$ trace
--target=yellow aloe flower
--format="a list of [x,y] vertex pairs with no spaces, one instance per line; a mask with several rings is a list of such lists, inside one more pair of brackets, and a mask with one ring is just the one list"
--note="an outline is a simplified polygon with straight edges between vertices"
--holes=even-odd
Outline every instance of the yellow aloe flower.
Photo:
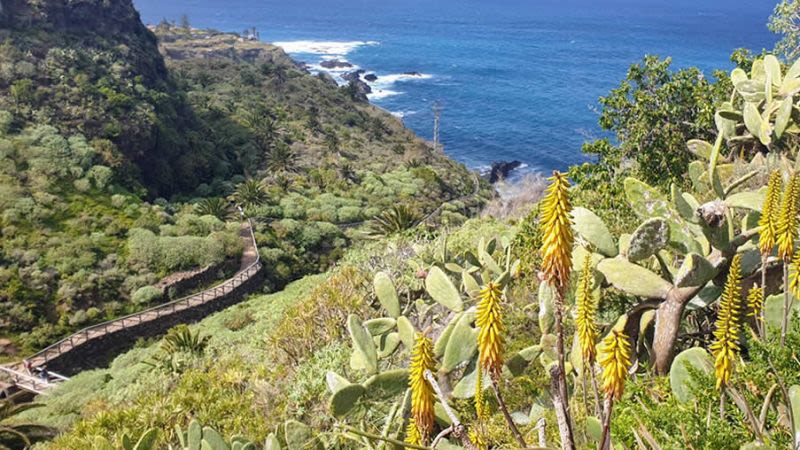
[[430,338],[419,332],[412,353],[409,374],[409,386],[411,390],[411,414],[420,436],[420,441],[426,445],[433,429],[435,395],[432,387],[425,377],[425,372],[429,369],[432,373],[435,369],[433,346]]
[[577,313],[576,314],[576,331],[580,346],[583,360],[590,365],[594,363],[596,356],[596,341],[598,332],[596,322],[597,305],[595,302],[592,294],[594,286],[593,275],[591,269],[591,255],[587,254],[584,261],[578,284],[576,296]]
[[787,262],[791,259],[794,253],[794,244],[798,236],[798,224],[797,220],[798,210],[798,200],[800,200],[800,175],[795,174],[791,179],[785,191],[777,228],[776,242],[778,246],[778,256]]
[[545,280],[559,292],[562,297],[567,289],[571,267],[571,258],[574,239],[570,215],[571,207],[568,195],[569,183],[566,176],[555,170],[552,177],[548,179],[551,183],[544,198],[540,204],[541,214],[541,228],[543,232],[543,241],[541,249],[542,261],[542,272]]
[[748,317],[754,317],[758,320],[761,320],[761,312],[763,308],[764,298],[764,289],[755,284],[750,290],[748,294]]
[[405,443],[413,445],[422,445],[422,438],[420,433],[416,425],[414,418],[413,417],[409,419],[408,424],[406,428],[405,439]]
[[718,390],[724,385],[728,384],[733,370],[735,359],[739,351],[738,335],[739,331],[739,306],[741,295],[741,255],[737,254],[733,259],[720,301],[714,336],[715,340],[710,348],[715,359],[716,386]]
[[629,338],[621,331],[613,329],[603,340],[600,346],[600,352],[598,361],[602,369],[602,390],[605,392],[606,396],[616,400],[622,396],[630,362],[630,345]]
[[776,244],[776,239],[780,214],[780,208],[782,180],[780,171],[776,170],[771,173],[764,203],[762,207],[762,213],[759,222],[761,229],[759,237],[759,249],[763,255],[769,255]]
[[475,446],[479,450],[486,450],[488,447],[487,432],[486,427],[481,421],[477,421],[470,426],[468,434],[470,440]]
[[796,253],[793,257],[792,262],[789,268],[789,290],[792,295],[796,298],[800,298],[800,253]]
[[490,282],[480,290],[476,316],[476,324],[479,329],[478,339],[479,355],[479,365],[487,370],[494,381],[498,380],[503,364],[503,351],[505,330],[502,320],[502,307],[500,303],[502,294],[500,285]]

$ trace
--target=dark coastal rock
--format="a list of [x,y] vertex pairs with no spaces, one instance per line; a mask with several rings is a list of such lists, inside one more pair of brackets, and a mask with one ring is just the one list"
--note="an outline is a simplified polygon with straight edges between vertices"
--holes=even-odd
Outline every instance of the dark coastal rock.
[[354,66],[349,62],[336,59],[333,60],[329,60],[323,61],[320,64],[321,67],[328,69],[350,68]]
[[488,174],[488,180],[490,183],[494,183],[504,179],[509,175],[511,171],[521,166],[522,162],[516,160],[511,162],[503,161],[493,162],[491,168]]
[[365,82],[361,79],[361,75],[365,73],[365,71],[361,69],[353,71],[341,75],[341,78],[346,81],[355,88],[355,94],[358,99],[365,102],[367,101],[367,94],[370,94],[372,91],[371,87]]
[[345,80],[346,81],[360,81],[360,79],[361,75],[365,72],[363,69],[359,69],[354,71],[348,72],[341,75],[341,78]]
[[402,74],[409,76],[420,77],[423,75],[420,73],[415,71],[411,71],[409,72],[405,72]]
[[373,74],[374,73],[370,73],[364,76],[364,80],[371,82],[373,82],[377,80],[378,79],[377,75]]

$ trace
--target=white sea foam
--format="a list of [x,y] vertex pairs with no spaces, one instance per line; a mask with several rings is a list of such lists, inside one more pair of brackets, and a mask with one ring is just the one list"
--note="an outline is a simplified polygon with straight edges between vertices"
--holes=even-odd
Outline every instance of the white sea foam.
[[391,111],[390,113],[396,117],[401,119],[415,114],[417,113],[417,111],[411,110],[409,111]]
[[324,67],[319,64],[306,64],[306,68],[313,73],[322,72],[326,72],[331,74],[335,76],[340,75],[361,69],[360,66],[354,64],[349,67],[327,68]]
[[387,89],[373,89],[372,93],[368,94],[367,96],[369,100],[379,100],[388,97],[403,94],[403,92],[396,91]]
[[373,82],[367,82],[376,86],[393,84],[397,82],[401,82],[419,80],[425,80],[433,78],[433,76],[429,74],[405,73],[401,74],[377,75],[377,80]]
[[273,42],[274,45],[281,47],[288,53],[327,55],[333,57],[346,55],[359,47],[367,45],[379,45],[378,41],[324,41],[302,40],[290,41]]

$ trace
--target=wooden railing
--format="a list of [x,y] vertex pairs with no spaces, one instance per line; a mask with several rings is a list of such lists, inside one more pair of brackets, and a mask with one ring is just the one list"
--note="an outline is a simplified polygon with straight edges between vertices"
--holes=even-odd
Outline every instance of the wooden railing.
[[65,377],[59,376],[42,380],[30,374],[26,374],[22,371],[29,372],[45,366],[52,360],[93,339],[167,316],[203,305],[224,297],[249,280],[259,272],[261,268],[260,258],[251,222],[248,218],[249,235],[255,255],[255,260],[232,277],[210,288],[198,293],[180,298],[142,311],[84,328],[28,357],[20,365],[0,367],[5,374],[10,375],[16,386],[39,393],[52,386],[54,382],[62,381]]

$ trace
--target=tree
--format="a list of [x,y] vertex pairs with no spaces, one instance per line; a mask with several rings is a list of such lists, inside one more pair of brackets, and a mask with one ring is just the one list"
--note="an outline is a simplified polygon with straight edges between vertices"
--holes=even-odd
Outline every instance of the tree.
[[768,27],[772,32],[781,36],[780,41],[776,43],[774,51],[780,55],[787,61],[794,61],[800,54],[800,22],[800,1],[796,0],[783,0],[777,4],[768,22]]
[[216,197],[212,198],[205,198],[199,201],[195,206],[195,211],[200,215],[211,215],[223,221],[227,220],[231,214],[229,202],[223,198]]
[[633,174],[650,184],[665,186],[672,182],[684,183],[688,165],[693,159],[693,155],[685,149],[687,140],[694,138],[698,139],[713,140],[715,127],[714,120],[715,106],[722,102],[730,92],[730,84],[726,74],[719,71],[715,73],[716,82],[709,81],[699,69],[692,68],[670,71],[671,58],[661,59],[655,56],[646,56],[641,62],[631,65],[624,81],[607,96],[599,98],[602,110],[599,122],[601,129],[614,132],[617,143],[602,139],[584,145],[583,152],[599,157],[596,163],[573,171],[586,175],[591,172],[591,176],[581,176],[580,182],[591,183],[594,176],[598,184],[607,182],[609,175],[627,166],[633,170]]
[[259,206],[268,201],[268,195],[259,181],[253,179],[249,179],[237,185],[237,186],[232,198],[233,201],[243,208],[247,208]]
[[286,144],[280,141],[279,144],[274,146],[267,155],[267,169],[273,172],[293,172],[296,168],[297,156],[291,148]]

